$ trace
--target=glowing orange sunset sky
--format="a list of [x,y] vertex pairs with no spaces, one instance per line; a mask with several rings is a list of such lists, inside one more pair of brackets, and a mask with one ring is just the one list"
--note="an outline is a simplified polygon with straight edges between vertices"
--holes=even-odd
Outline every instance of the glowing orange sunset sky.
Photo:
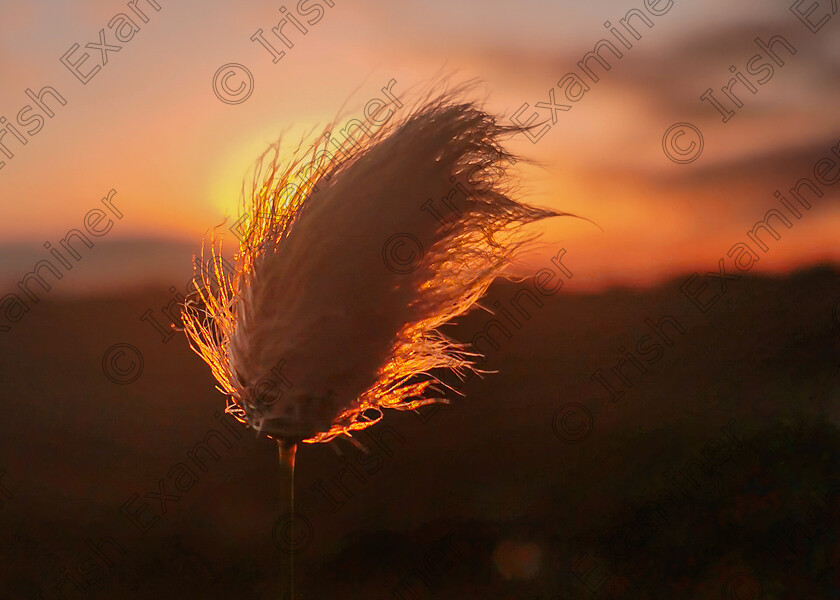
[[[98,0],[71,7],[41,1],[0,7],[0,115],[25,130],[16,117],[31,101],[24,91],[53,87],[67,103],[45,100],[55,114],[22,144],[8,131],[0,140],[14,156],[0,155],[0,197],[3,201],[1,280],[15,282],[47,253],[42,244],[59,240],[114,188],[116,204],[124,214],[101,244],[138,240],[133,259],[149,275],[170,276],[173,261],[189,269],[189,252],[157,253],[155,243],[196,249],[202,235],[229,215],[235,221],[241,185],[252,163],[282,132],[290,144],[333,119],[343,104],[347,118],[360,116],[367,100],[384,96],[381,88],[394,79],[393,91],[410,105],[412,94],[443,71],[455,82],[480,79],[474,95],[508,123],[512,114],[552,125],[535,144],[520,134],[510,147],[541,166],[523,168],[523,199],[588,217],[604,229],[570,218],[549,221],[534,266],[565,246],[579,285],[645,284],[686,272],[711,270],[772,209],[783,210],[775,190],[786,196],[802,177],[818,181],[814,166],[823,159],[821,179],[840,178],[840,120],[836,108],[840,62],[840,15],[830,16],[830,2],[800,19],[785,5],[772,7],[756,0],[744,3],[648,1],[485,3],[483,13],[457,2],[393,3],[325,1],[228,3],[158,2],[160,9],[140,0],[146,23],[123,2]],[[807,196],[811,209],[776,226],[781,239],[762,233],[769,250],[757,248],[756,270],[775,271],[840,258],[837,188],[821,182],[822,198]],[[252,97],[237,106],[223,103],[212,93],[213,74],[225,63],[245,64],[255,77]],[[679,121],[691,123],[704,133],[703,153],[691,164],[675,164],[664,155],[662,141],[665,130]],[[287,53],[276,64],[264,46],[250,39],[260,28],[268,36],[281,17],[280,6],[296,8],[299,20],[308,19],[305,36],[290,26],[284,30],[294,47],[277,44]],[[108,25],[120,13],[132,15],[139,29],[103,62],[98,49],[84,49],[104,31],[109,43],[117,44]],[[596,82],[577,63],[604,38],[615,45],[622,57],[605,54],[610,70],[590,61]],[[756,38],[767,42],[780,35],[796,52],[777,42],[771,47],[781,62],[759,73],[751,58],[763,54]],[[84,84],[60,60],[76,43],[81,47],[71,58],[91,54],[81,71],[102,67]],[[590,88],[574,103],[558,82],[571,72]],[[729,120],[701,97],[708,88],[735,113]],[[733,87],[743,105],[739,109],[721,90],[737,73],[748,80]],[[117,269],[86,273],[122,285]],[[633,23],[641,39],[621,27],[628,48],[609,30]],[[550,99],[571,109],[553,111],[535,106]]]

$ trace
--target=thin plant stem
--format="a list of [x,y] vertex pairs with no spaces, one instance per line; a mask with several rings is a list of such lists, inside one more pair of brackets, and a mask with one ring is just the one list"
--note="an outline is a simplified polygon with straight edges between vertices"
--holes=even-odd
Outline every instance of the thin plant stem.
[[294,524],[296,516],[294,510],[294,481],[295,459],[297,444],[278,440],[278,445],[281,482],[285,482],[287,489],[281,490],[281,539],[280,548],[281,600],[294,600],[294,569],[295,537]]

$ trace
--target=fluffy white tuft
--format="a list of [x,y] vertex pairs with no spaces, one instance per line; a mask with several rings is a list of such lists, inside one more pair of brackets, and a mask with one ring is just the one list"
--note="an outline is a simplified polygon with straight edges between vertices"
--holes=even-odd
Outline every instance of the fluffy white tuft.
[[[521,227],[533,221],[566,213],[527,206],[513,199],[506,171],[513,160],[500,143],[518,130],[500,125],[479,107],[450,93],[422,102],[399,121],[379,130],[355,147],[351,139],[339,152],[324,140],[281,169],[276,151],[262,160],[245,208],[249,218],[233,278],[217,272],[221,285],[211,281],[185,306],[184,319],[193,348],[210,364],[223,390],[232,399],[228,410],[260,431],[284,440],[324,441],[369,426],[381,417],[381,408],[409,409],[441,399],[442,386],[434,375],[437,369],[450,369],[462,376],[478,356],[439,332],[440,326],[469,310],[530,238]],[[430,200],[446,220],[444,224],[423,207]],[[392,260],[409,258],[412,251],[417,259],[406,268]],[[395,239],[407,242],[402,249],[385,244]],[[454,211],[440,201],[449,197]],[[278,383],[269,391],[265,381]]]

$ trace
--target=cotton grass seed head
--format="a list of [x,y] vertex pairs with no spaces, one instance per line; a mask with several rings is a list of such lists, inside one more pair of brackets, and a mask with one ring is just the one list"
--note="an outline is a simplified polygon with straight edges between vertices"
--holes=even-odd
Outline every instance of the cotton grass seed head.
[[[333,142],[328,128],[318,142],[281,166],[276,146],[259,160],[251,188],[244,195],[245,222],[233,275],[221,269],[198,275],[204,285],[186,302],[182,317],[192,347],[210,366],[222,392],[229,397],[228,411],[258,431],[285,442],[323,442],[369,426],[381,419],[385,408],[407,410],[444,399],[445,386],[439,379],[442,368],[463,377],[480,356],[440,332],[441,326],[470,310],[532,237],[522,232],[524,224],[565,213],[528,206],[515,200],[507,172],[512,159],[501,143],[519,130],[500,124],[477,105],[460,99],[464,90],[424,98],[392,122],[355,141]],[[383,244],[395,234],[408,233],[424,249],[413,270],[393,269],[383,257]],[[453,207],[442,221],[423,209],[425,202],[449,198]],[[221,251],[221,240],[212,238],[209,251],[217,260]]]

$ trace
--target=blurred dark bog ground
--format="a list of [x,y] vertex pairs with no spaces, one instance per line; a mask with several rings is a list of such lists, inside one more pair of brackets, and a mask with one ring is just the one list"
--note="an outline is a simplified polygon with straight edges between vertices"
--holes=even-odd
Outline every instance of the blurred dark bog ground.
[[[298,598],[505,598],[549,600],[571,598],[763,598],[840,597],[840,547],[838,541],[840,382],[840,274],[824,267],[783,278],[744,278],[728,284],[728,294],[704,315],[677,291],[682,279],[653,290],[580,295],[563,290],[499,340],[485,367],[500,372],[471,380],[450,406],[406,414],[391,413],[370,433],[382,437],[364,456],[348,443],[301,447],[298,456]],[[0,492],[0,595],[4,598],[73,598],[187,598],[264,599],[277,597],[277,564],[284,528],[276,527],[279,490],[274,446],[245,432],[236,441],[213,415],[224,405],[205,366],[178,336],[165,344],[140,317],[148,307],[158,311],[171,297],[164,287],[124,297],[41,301],[1,342],[4,415],[0,423],[0,483],[12,496]],[[633,384],[616,403],[591,376],[598,367],[607,371],[649,331],[644,319],[659,320],[668,315],[686,329],[644,375],[625,367]],[[144,354],[143,374],[130,385],[115,385],[102,374],[102,353],[116,343],[131,343]],[[218,461],[204,455],[204,471],[185,458],[212,428],[224,432],[232,447],[217,445]],[[484,327],[491,315],[476,311],[450,332],[465,342]],[[507,302],[529,282],[496,284],[484,306]],[[146,502],[143,533],[120,510],[138,510]],[[592,431],[584,438],[585,413],[565,403],[583,404],[592,416]],[[102,545],[103,556],[90,549],[87,539]],[[163,513],[160,483],[168,497]],[[584,437],[569,444],[562,435]],[[178,463],[192,466],[189,478]]]

